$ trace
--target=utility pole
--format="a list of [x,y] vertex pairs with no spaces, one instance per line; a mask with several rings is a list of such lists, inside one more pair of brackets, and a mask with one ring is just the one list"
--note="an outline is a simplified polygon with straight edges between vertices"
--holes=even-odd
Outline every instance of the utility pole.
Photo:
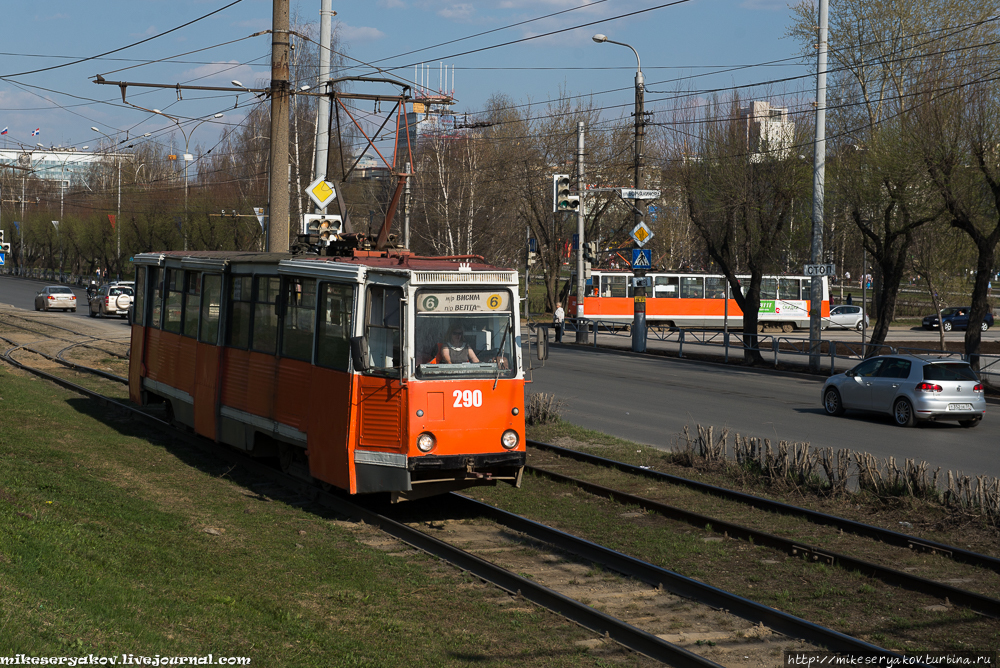
[[272,30],[271,93],[271,125],[269,155],[270,164],[269,187],[269,221],[267,243],[267,251],[287,253],[289,249],[289,203],[288,180],[289,160],[288,156],[289,140],[288,132],[289,112],[289,0],[273,0]]
[[577,189],[580,195],[580,203],[577,213],[577,234],[578,238],[577,261],[577,284],[576,289],[577,301],[576,316],[577,320],[576,343],[587,343],[587,332],[582,323],[585,313],[584,305],[585,291],[585,242],[584,183],[584,176],[585,160],[584,156],[585,126],[581,120],[578,124],[577,158],[578,174]]
[[[637,69],[635,80],[635,111],[634,186],[636,190],[641,189],[641,177],[644,131],[644,79],[640,65]],[[646,320],[646,291],[645,286],[635,287],[634,300],[634,317],[632,333],[632,351],[637,352],[646,352],[647,325]],[[636,199],[634,215],[636,226],[640,225],[644,221],[646,210],[646,200]],[[633,275],[638,278],[645,277],[645,269],[633,270]]]
[[[336,14],[332,9],[332,0],[321,0],[320,19],[321,17],[318,87],[324,96],[318,99],[316,142],[313,180],[327,174],[330,116],[330,83],[332,32],[332,18]],[[315,213],[323,213],[323,209],[316,207]]]
[[[814,166],[811,260],[813,265],[821,264],[823,257],[824,201],[825,177],[825,132],[828,8],[828,0],[819,0],[819,22],[817,70],[816,120],[815,127]],[[814,275],[811,279],[810,300],[810,342],[809,367],[814,372],[819,370],[821,349],[821,312],[823,277]]]

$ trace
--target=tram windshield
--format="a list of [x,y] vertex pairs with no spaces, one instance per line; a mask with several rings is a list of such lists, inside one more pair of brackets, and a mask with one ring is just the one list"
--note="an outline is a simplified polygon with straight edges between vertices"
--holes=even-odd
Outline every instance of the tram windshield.
[[514,348],[516,333],[513,329],[512,298],[508,290],[491,289],[451,291],[433,289],[418,292],[416,303],[414,335],[417,378],[510,378],[516,375]]

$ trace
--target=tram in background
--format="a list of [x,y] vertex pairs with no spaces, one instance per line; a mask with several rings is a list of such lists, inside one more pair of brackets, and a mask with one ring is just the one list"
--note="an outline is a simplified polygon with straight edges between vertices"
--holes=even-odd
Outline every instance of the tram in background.
[[[731,328],[742,328],[744,315],[733,298],[725,277],[717,274],[647,272],[652,284],[646,288],[646,319],[649,324],[686,328],[722,328],[726,320]],[[758,332],[765,326],[780,327],[786,334],[797,328],[808,329],[812,278],[804,276],[765,276],[762,281],[760,309],[758,315]],[[584,303],[585,318],[594,320],[616,322],[631,322],[634,314],[633,274],[627,271],[593,270],[587,282]],[[822,277],[821,316],[827,321],[830,311],[828,280]],[[576,296],[568,298],[569,314],[576,314]]]
[[[522,369],[517,272],[486,265],[481,258],[420,258],[405,251],[351,251],[339,256],[230,252],[167,252],[136,255],[137,270],[129,378],[131,400],[139,404],[166,403],[169,417],[201,435],[261,457],[276,457],[285,471],[357,494],[389,491],[396,502],[499,481],[519,486],[525,462],[524,377]],[[441,348],[453,336],[450,344],[465,352],[466,363],[445,363]]]

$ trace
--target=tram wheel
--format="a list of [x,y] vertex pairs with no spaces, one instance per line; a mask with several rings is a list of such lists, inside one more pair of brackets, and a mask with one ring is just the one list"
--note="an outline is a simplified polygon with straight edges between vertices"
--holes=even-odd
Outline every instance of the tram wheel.
[[294,451],[293,446],[283,443],[279,443],[279,464],[283,473],[288,473],[294,460]]
[[783,323],[781,327],[783,333],[790,333],[794,331],[794,325],[791,323]]

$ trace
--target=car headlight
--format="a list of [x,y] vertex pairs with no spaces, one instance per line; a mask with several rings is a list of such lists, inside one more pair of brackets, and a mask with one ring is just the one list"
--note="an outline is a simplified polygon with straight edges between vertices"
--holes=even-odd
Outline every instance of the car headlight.
[[436,441],[435,437],[430,432],[424,432],[419,435],[417,439],[417,446],[420,451],[426,453],[431,451],[435,447]]
[[512,430],[507,430],[503,432],[501,439],[501,443],[504,448],[509,450],[516,448],[519,442],[519,437],[516,431]]

